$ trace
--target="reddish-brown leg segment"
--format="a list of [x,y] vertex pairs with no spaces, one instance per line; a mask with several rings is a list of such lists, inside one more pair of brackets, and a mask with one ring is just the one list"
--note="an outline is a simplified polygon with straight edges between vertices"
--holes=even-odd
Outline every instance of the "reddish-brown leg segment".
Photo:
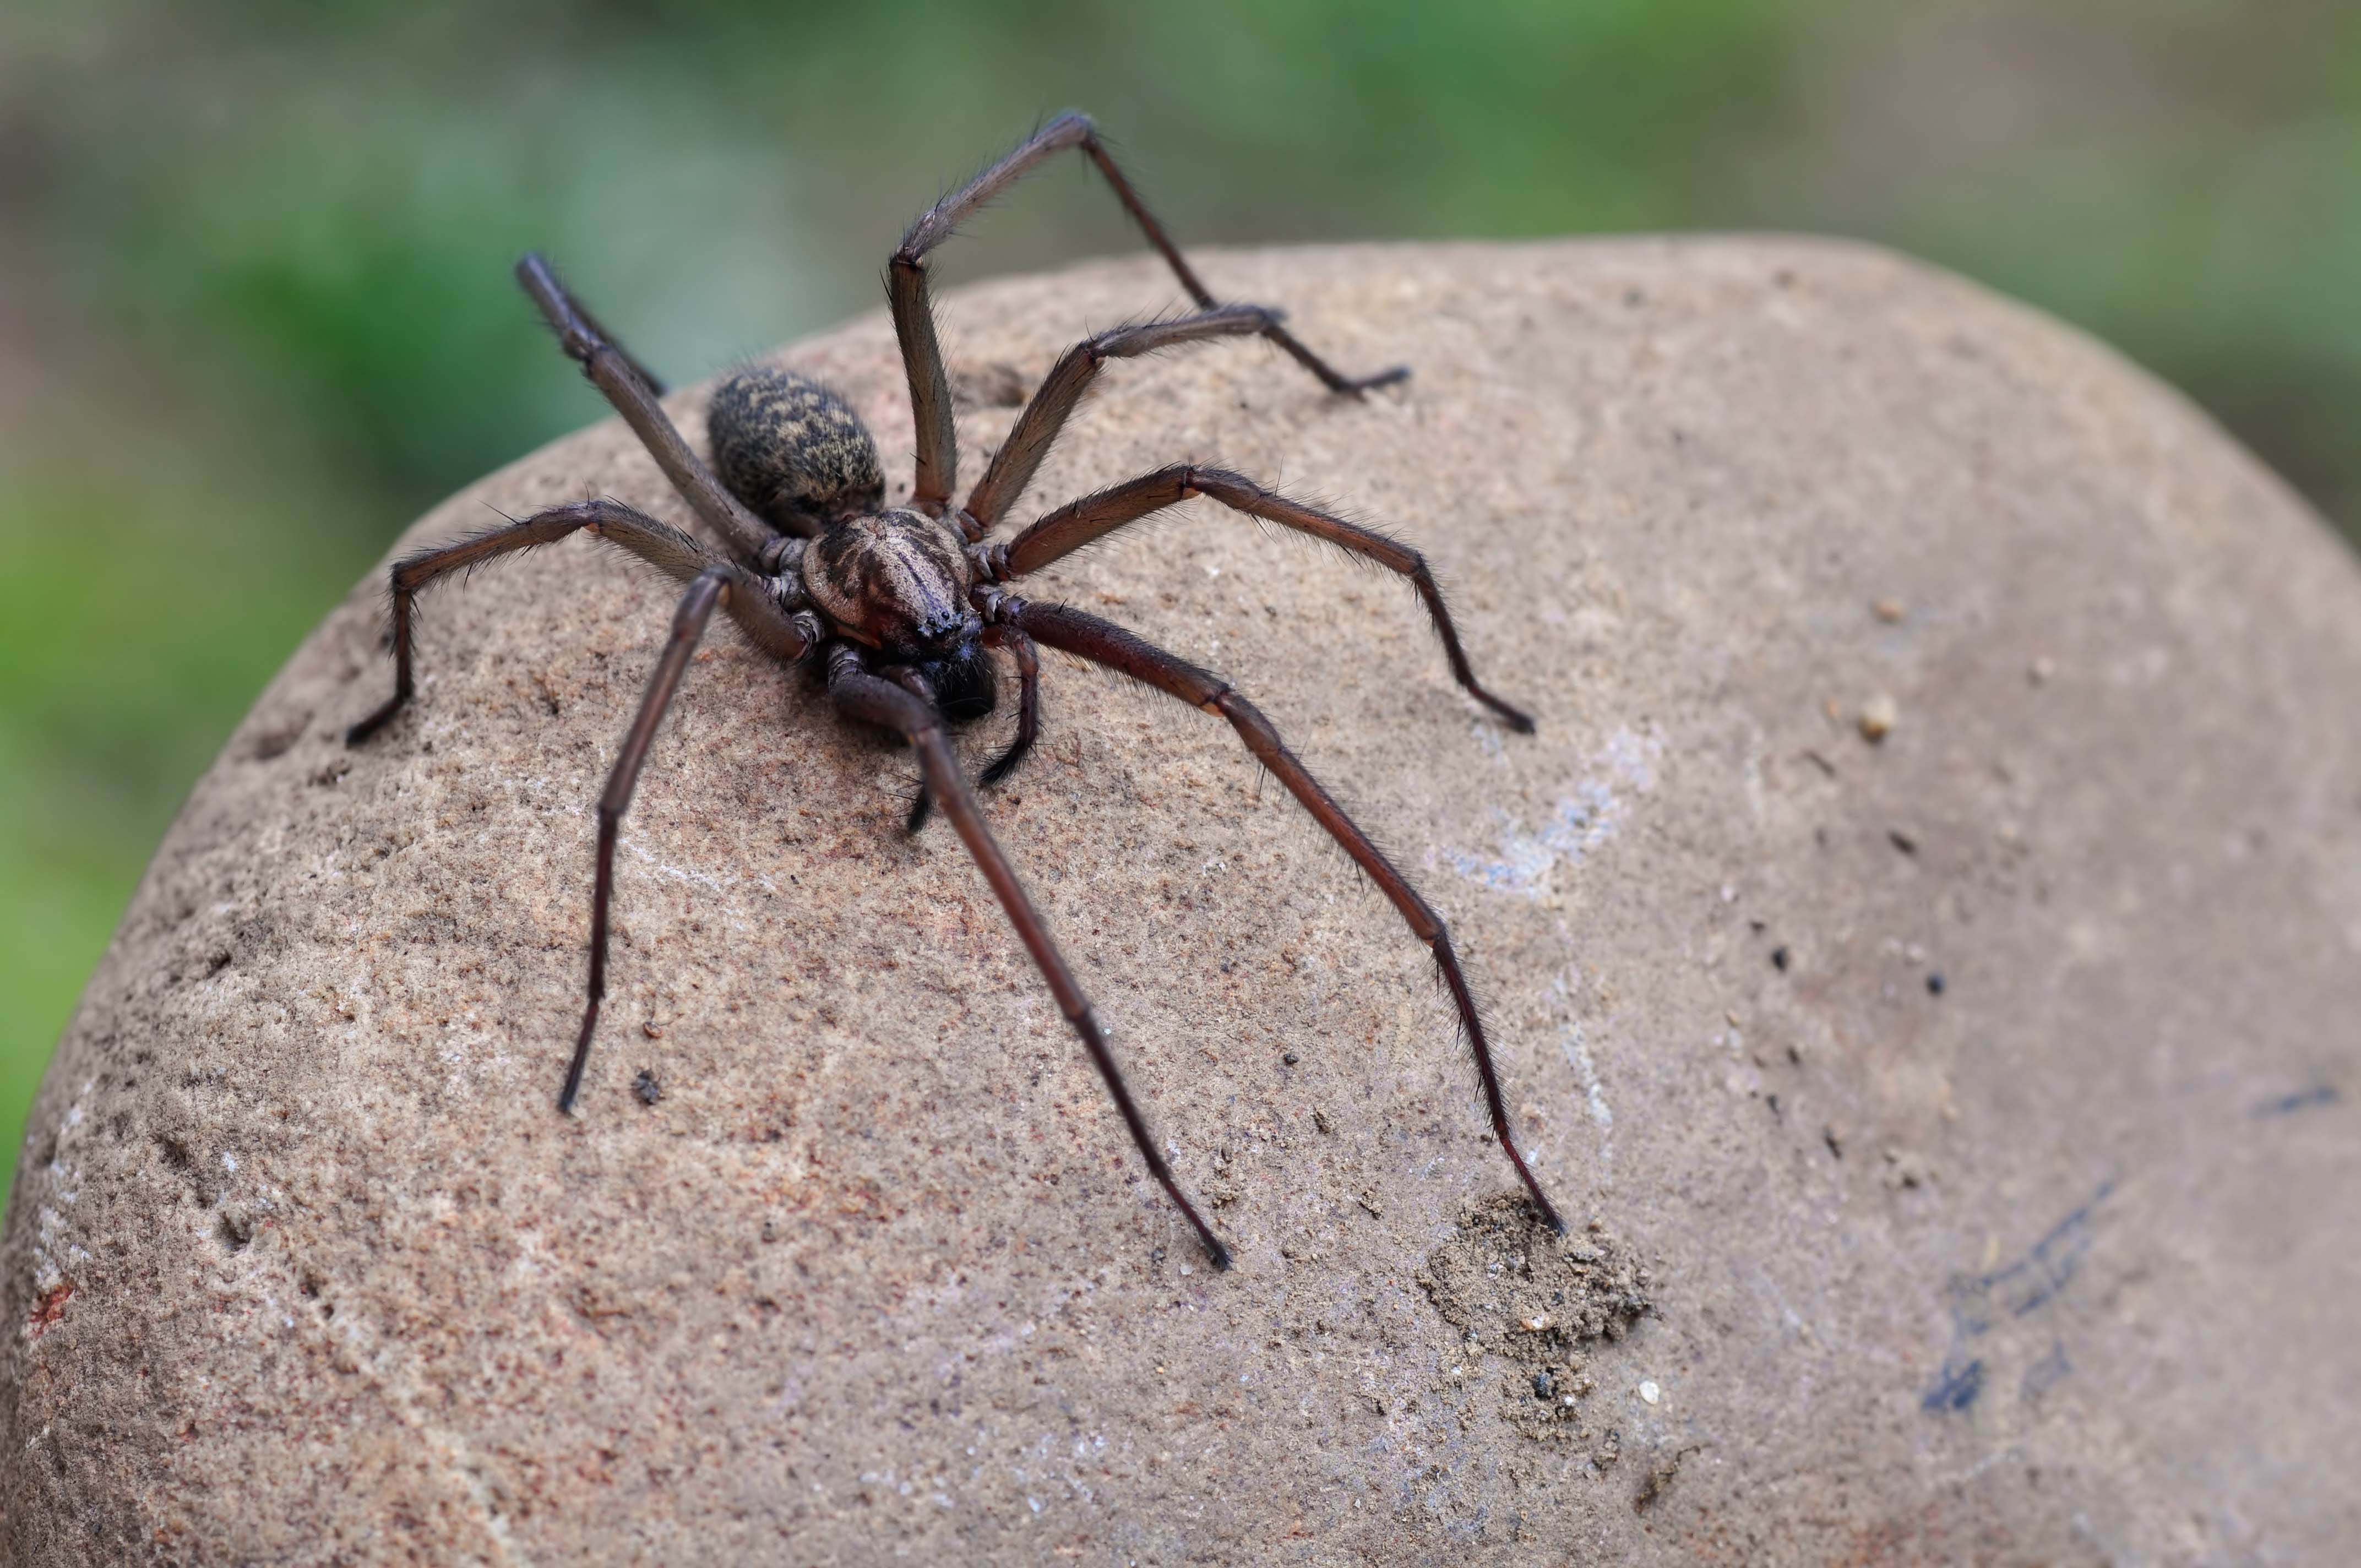
[[687,444],[657,400],[653,378],[611,340],[564,287],[542,256],[530,253],[516,265],[517,278],[559,337],[561,345],[632,429],[675,488],[741,562],[774,570],[780,533],[740,502]]
[[1235,305],[1180,317],[1116,328],[1082,341],[1061,356],[1018,417],[969,497],[961,524],[972,543],[992,531],[1019,498],[1065,423],[1109,359],[1138,356],[1169,347],[1221,337],[1257,334],[1279,319],[1278,313],[1257,305]]
[[944,723],[930,703],[905,687],[867,670],[857,649],[839,642],[830,651],[829,691],[838,709],[846,717],[901,733],[918,757],[926,786],[962,839],[1046,981],[1060,1008],[1087,1049],[1136,1145],[1155,1179],[1198,1233],[1216,1269],[1229,1266],[1229,1252],[1180,1189],[1121,1073],[1090,1005],[978,809],[946,736]]
[[727,566],[716,565],[692,580],[676,610],[669,640],[613,766],[597,808],[598,832],[587,1005],[558,1103],[560,1111],[569,1113],[577,1095],[605,992],[614,855],[620,819],[628,808],[653,740],[717,605],[739,595]]
[[[912,503],[939,517],[948,507],[956,481],[955,436],[948,380],[931,313],[925,258],[974,213],[1057,152],[1080,148],[1097,169],[1147,239],[1157,249],[1202,313],[1218,312],[1223,304],[1203,283],[1113,159],[1089,116],[1071,112],[1058,115],[1005,157],[937,203],[912,224],[887,266],[887,294],[905,363],[916,424],[917,473]],[[1407,378],[1408,367],[1397,367],[1367,378],[1346,378],[1293,336],[1274,315],[1255,329],[1305,367],[1333,392],[1353,395]]]
[[1201,494],[1235,510],[1321,539],[1409,578],[1428,613],[1457,680],[1467,692],[1521,732],[1532,732],[1535,725],[1530,715],[1488,690],[1476,679],[1438,584],[1422,553],[1381,532],[1269,490],[1241,475],[1222,469],[1177,464],[1088,496],[1049,512],[1011,540],[972,553],[992,581],[1006,580],[1036,571],[1130,523]]
[[1021,629],[1045,645],[1064,650],[1122,673],[1229,722],[1253,755],[1279,780],[1393,904],[1415,936],[1429,948],[1451,996],[1474,1057],[1492,1129],[1534,1202],[1553,1227],[1563,1233],[1565,1224],[1513,1142],[1499,1078],[1478,1011],[1443,920],[1286,746],[1265,716],[1225,681],[1148,642],[1119,626],[1066,607],[1030,603],[1009,595],[995,601],[994,618]]
[[1035,643],[1025,633],[1008,625],[988,625],[983,638],[987,646],[1005,648],[1017,663],[1020,685],[1019,712],[1016,730],[1008,747],[979,774],[979,784],[989,788],[1008,775],[1029,751],[1038,738],[1039,727],[1039,665]]
[[[1006,625],[989,625],[982,636],[985,646],[1007,649],[1017,661],[1020,685],[1019,709],[1016,730],[1008,747],[978,775],[979,787],[992,787],[1010,773],[1034,746],[1039,731],[1039,669],[1037,647],[1022,631]],[[916,834],[922,829],[931,811],[931,796],[921,780],[906,823],[906,833]],[[897,674],[896,679],[907,686],[912,677],[908,673]]]
[[[1090,117],[1070,111],[1056,116],[1012,152],[961,188],[942,199],[912,225],[895,258],[917,258],[951,235],[961,222],[1051,156],[1070,148],[1080,148],[1108,182],[1120,203],[1201,310],[1213,311],[1221,303],[1203,283],[1112,157]],[[1396,367],[1364,378],[1343,376],[1274,321],[1262,333],[1334,392],[1351,394],[1402,379],[1409,374],[1408,367]]]
[[346,744],[360,745],[390,720],[413,695],[413,615],[415,597],[440,578],[506,555],[551,543],[580,530],[624,550],[684,583],[708,570],[723,570],[737,589],[728,602],[732,618],[757,645],[788,662],[800,658],[818,634],[816,623],[796,626],[749,571],[725,560],[701,543],[620,502],[600,499],[550,509],[527,519],[402,558],[390,569],[391,639],[396,665],[395,692],[379,707],[347,729]]

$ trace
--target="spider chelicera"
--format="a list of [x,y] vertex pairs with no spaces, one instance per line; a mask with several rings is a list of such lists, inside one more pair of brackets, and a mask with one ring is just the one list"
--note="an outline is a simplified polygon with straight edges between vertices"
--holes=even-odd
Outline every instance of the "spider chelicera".
[[[1114,624],[1066,606],[1027,602],[1004,586],[1123,527],[1195,496],[1328,542],[1410,579],[1428,612],[1459,685],[1516,730],[1531,732],[1533,720],[1476,680],[1433,576],[1419,551],[1224,470],[1182,464],[1162,468],[1059,507],[1006,540],[991,540],[1105,361],[1203,340],[1261,334],[1339,394],[1355,396],[1408,375],[1404,367],[1357,380],[1339,374],[1285,329],[1273,308],[1217,302],[1120,170],[1087,117],[1068,113],[918,217],[888,263],[887,288],[916,419],[915,486],[907,505],[887,508],[876,445],[844,399],[818,383],[778,370],[747,369],[722,381],[709,407],[711,467],[690,449],[657,401],[664,389],[566,291],[538,255],[519,263],[518,277],[569,354],[638,435],[677,491],[727,547],[725,554],[611,499],[572,503],[401,559],[390,570],[394,694],[346,735],[357,746],[381,729],[412,696],[412,608],[417,594],[446,575],[581,532],[624,550],[686,585],[668,640],[599,799],[587,1006],[558,1105],[572,1111],[604,998],[616,836],[655,732],[715,610],[722,610],[756,646],[785,663],[821,662],[830,699],[841,716],[900,734],[922,769],[911,830],[938,805],[971,852],[1101,1075],[1146,1165],[1202,1239],[1217,1268],[1229,1253],[1180,1188],[1123,1078],[1087,1001],[981,814],[945,731],[994,708],[994,650],[1012,658],[1021,684],[1014,740],[980,774],[990,786],[1017,766],[1038,735],[1038,643],[1111,668],[1223,719],[1377,884],[1433,955],[1471,1047],[1493,1131],[1541,1212],[1561,1233],[1565,1226],[1513,1142],[1483,1023],[1443,921],[1296,758],[1266,717],[1228,683]],[[926,258],[968,215],[1054,154],[1073,148],[1086,155],[1197,305],[1195,312],[1107,330],[1067,350],[1032,397],[962,505],[952,502],[956,456],[951,399],[929,302]]]

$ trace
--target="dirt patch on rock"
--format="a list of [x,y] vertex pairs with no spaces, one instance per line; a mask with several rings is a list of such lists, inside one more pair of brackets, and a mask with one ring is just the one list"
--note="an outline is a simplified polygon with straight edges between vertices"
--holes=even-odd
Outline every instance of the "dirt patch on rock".
[[[1530,1437],[1588,1438],[1593,1435],[1580,1420],[1584,1398],[1595,1388],[1587,1345],[1620,1340],[1638,1319],[1653,1310],[1648,1270],[1633,1251],[1595,1221],[1565,1236],[1557,1235],[1520,1196],[1499,1193],[1468,1205],[1452,1239],[1433,1253],[1415,1278],[1443,1317],[1464,1335],[1471,1354],[1493,1354],[1507,1363],[1501,1381],[1503,1418]],[[1611,1463],[1616,1438],[1607,1433],[1602,1464]]]

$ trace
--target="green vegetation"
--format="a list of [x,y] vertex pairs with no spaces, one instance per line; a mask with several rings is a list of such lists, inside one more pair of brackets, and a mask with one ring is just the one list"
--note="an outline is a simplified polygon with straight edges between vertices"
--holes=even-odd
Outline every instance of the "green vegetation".
[[[2361,13],[2337,0],[1519,0],[1454,9],[1411,0],[1215,0],[1183,11],[1093,0],[844,5],[640,0],[488,6],[446,0],[19,0],[0,16],[0,1143],[13,1149],[30,1090],[151,849],[190,783],[296,640],[425,503],[600,409],[536,329],[507,275],[518,251],[546,247],[641,350],[680,378],[874,304],[876,267],[917,206],[1044,113],[1071,104],[1099,114],[1186,240],[1198,243],[1757,226],[1857,233],[1927,255],[2080,322],[2183,385],[2355,532],[2361,532]],[[1022,192],[947,259],[953,280],[1130,247],[1118,215],[1075,168]]]

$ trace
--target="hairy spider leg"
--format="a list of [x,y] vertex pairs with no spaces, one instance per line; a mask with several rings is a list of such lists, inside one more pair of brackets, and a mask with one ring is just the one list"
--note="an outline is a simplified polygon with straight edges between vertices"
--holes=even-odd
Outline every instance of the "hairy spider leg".
[[890,313],[895,325],[912,404],[915,432],[914,479],[910,505],[939,518],[947,510],[957,475],[956,434],[950,388],[928,296],[928,275],[921,260],[898,254],[889,261],[886,279]]
[[718,605],[743,596],[733,582],[729,566],[717,565],[697,575],[679,601],[668,640],[596,807],[598,830],[587,1003],[583,1019],[558,1102],[560,1112],[570,1113],[577,1095],[605,992],[614,856],[620,824],[629,806],[654,734],[677,691],[688,663]]
[[638,378],[652,395],[661,400],[671,389],[646,364],[629,349],[579,298],[555,277],[554,269],[536,253],[529,253],[529,258],[538,261],[544,286],[554,286],[566,306],[592,336],[605,343]]
[[357,747],[382,728],[413,695],[413,608],[416,596],[443,576],[585,532],[634,555],[678,581],[686,582],[709,570],[725,570],[741,591],[730,597],[731,617],[758,646],[785,661],[799,659],[818,636],[817,624],[798,627],[746,569],[726,560],[700,542],[617,500],[600,499],[558,506],[515,522],[404,557],[390,567],[390,637],[396,665],[395,691],[381,706],[346,729],[346,743]]
[[686,443],[657,400],[652,378],[604,333],[557,279],[546,261],[537,253],[526,255],[514,269],[519,280],[558,336],[562,347],[632,429],[673,486],[741,562],[775,572],[785,537],[733,496]]
[[1032,639],[1013,626],[988,625],[983,636],[985,646],[1005,648],[1016,662],[1020,679],[1020,696],[1017,724],[1010,745],[981,773],[978,783],[989,788],[1008,775],[1032,748],[1038,735],[1040,675],[1037,650]]
[[[916,424],[917,470],[913,503],[937,516],[948,508],[956,480],[955,433],[948,379],[932,316],[924,258],[971,215],[1055,153],[1079,148],[1106,181],[1122,205],[1202,313],[1222,308],[1116,164],[1090,117],[1069,111],[1046,123],[1021,145],[955,192],[942,198],[912,224],[887,266],[887,294],[906,367]],[[1407,378],[1409,367],[1395,367],[1367,378],[1346,378],[1288,332],[1276,313],[1255,329],[1310,371],[1332,392],[1353,395]]]
[[1563,1221],[1514,1144],[1495,1065],[1479,1013],[1444,923],[1407,880],[1290,751],[1268,718],[1227,682],[1112,623],[1067,607],[1038,604],[1004,594],[995,600],[995,614],[1044,643],[1117,671],[1228,722],[1259,762],[1276,775],[1396,907],[1415,937],[1427,946],[1451,995],[1474,1057],[1492,1128],[1535,1204],[1553,1227],[1564,1234]]
[[1037,571],[1126,525],[1202,494],[1233,510],[1318,538],[1410,579],[1444,649],[1455,679],[1467,692],[1521,732],[1532,733],[1536,726],[1529,715],[1489,691],[1476,679],[1438,584],[1422,553],[1385,534],[1269,490],[1241,475],[1221,469],[1178,464],[1094,493],[1048,513],[1012,539],[972,554],[986,576],[998,582]]
[[[1037,647],[1028,636],[1010,625],[993,624],[986,627],[982,639],[986,647],[1007,650],[1017,663],[1020,684],[1019,711],[1015,733],[1007,748],[979,773],[978,787],[993,787],[1008,775],[1030,751],[1038,736],[1040,676]],[[914,836],[922,829],[930,813],[930,795],[921,779],[906,822],[906,832]]]
[[1088,1002],[983,817],[959,768],[939,712],[919,695],[868,670],[857,648],[839,641],[829,651],[829,692],[843,716],[900,733],[918,757],[927,786],[966,845],[1103,1079],[1135,1144],[1156,1179],[1196,1231],[1217,1270],[1229,1267],[1230,1253],[1180,1189],[1123,1077]]
[[[1129,215],[1201,310],[1214,310],[1221,303],[1202,280],[1115,161],[1091,117],[1070,110],[1050,120],[1024,143],[957,192],[944,197],[912,225],[898,253],[917,257],[949,236],[966,218],[1050,156],[1078,147],[1098,170]],[[1262,333],[1318,378],[1332,392],[1353,394],[1407,378],[1409,367],[1395,367],[1366,378],[1347,378],[1331,367],[1274,320]]]
[[1109,359],[1138,356],[1180,345],[1229,336],[1257,335],[1279,318],[1279,312],[1256,305],[1230,305],[1184,316],[1115,328],[1079,342],[1065,353],[1034,393],[970,494],[963,514],[957,520],[972,543],[988,533],[1022,495],[1060,431]]

